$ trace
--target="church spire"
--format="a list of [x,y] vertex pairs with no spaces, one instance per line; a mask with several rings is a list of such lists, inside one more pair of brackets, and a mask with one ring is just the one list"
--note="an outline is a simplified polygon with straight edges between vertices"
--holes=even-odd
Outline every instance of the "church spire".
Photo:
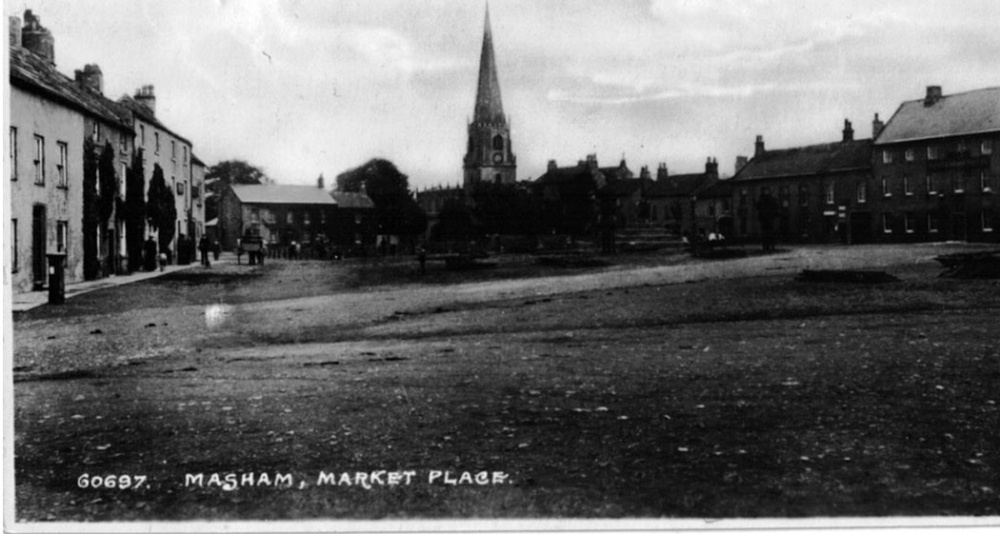
[[493,48],[488,3],[486,9],[484,35],[480,61],[480,69],[474,117],[473,122],[506,123],[501,100],[495,57]]

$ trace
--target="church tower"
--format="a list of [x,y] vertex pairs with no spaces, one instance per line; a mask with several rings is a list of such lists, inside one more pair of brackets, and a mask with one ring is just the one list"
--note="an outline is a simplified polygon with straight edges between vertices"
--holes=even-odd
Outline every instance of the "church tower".
[[468,126],[468,143],[467,152],[464,158],[464,188],[468,193],[473,184],[484,182],[503,184],[514,184],[516,180],[516,159],[513,153],[508,121],[502,106],[496,63],[493,47],[488,5],[486,10],[484,36],[481,54],[478,84],[473,120]]

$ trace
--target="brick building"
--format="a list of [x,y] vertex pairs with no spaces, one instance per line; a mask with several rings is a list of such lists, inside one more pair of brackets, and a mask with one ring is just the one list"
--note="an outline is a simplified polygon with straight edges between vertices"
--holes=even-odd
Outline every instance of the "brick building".
[[336,208],[334,212],[333,225],[329,230],[329,238],[335,247],[344,252],[359,251],[374,247],[375,243],[374,202],[364,192],[352,192],[334,191],[330,193],[336,204]]
[[874,144],[873,173],[870,190],[877,199],[874,212],[876,239],[886,241],[962,240],[997,242],[1000,231],[1000,148],[1000,87],[977,90],[945,96],[939,86],[930,86],[922,99],[904,102],[876,137]]
[[685,233],[693,234],[697,233],[697,226],[695,221],[696,195],[710,186],[718,180],[718,165],[716,160],[709,158],[706,162],[704,173],[670,175],[665,162],[659,165],[655,181],[645,192],[645,201],[648,206],[648,220],[657,226],[661,226],[678,235]]
[[328,192],[321,186],[269,185],[231,185],[222,193],[218,223],[219,240],[223,250],[236,250],[237,240],[248,232],[262,236],[273,249],[282,250],[293,242],[301,243],[306,250],[321,243],[335,247],[345,252],[360,247],[368,247],[374,244],[372,214],[374,205],[367,195],[360,193]]
[[762,234],[760,214],[764,205],[774,206],[767,211],[773,214],[771,230],[780,241],[845,242],[861,243],[872,240],[874,199],[870,191],[872,140],[855,140],[852,124],[845,120],[842,139],[838,142],[775,150],[766,150],[762,136],[757,137],[754,156],[731,180],[735,232],[738,237],[759,239]]

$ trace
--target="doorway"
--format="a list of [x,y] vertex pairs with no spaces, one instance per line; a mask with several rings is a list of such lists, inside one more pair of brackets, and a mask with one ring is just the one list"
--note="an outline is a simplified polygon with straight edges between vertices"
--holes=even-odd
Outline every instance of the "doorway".
[[47,268],[46,252],[47,240],[47,222],[46,205],[37,204],[33,206],[32,215],[32,261],[33,283],[34,289],[40,289],[44,287],[46,282]]

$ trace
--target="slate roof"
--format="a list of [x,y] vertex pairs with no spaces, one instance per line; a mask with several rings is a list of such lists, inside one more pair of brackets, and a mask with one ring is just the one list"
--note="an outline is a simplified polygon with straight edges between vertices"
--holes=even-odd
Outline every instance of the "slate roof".
[[923,99],[904,102],[885,126],[885,127],[874,143],[878,145],[924,139],[1000,131],[1000,86],[944,96],[928,107]]
[[645,197],[650,198],[658,198],[680,196],[691,196],[695,194],[700,190],[710,184],[711,176],[705,173],[692,174],[670,175],[665,180],[658,180],[645,192]]
[[9,76],[12,85],[40,95],[83,113],[131,131],[131,122],[126,111],[112,101],[103,96],[81,86],[76,81],[61,73],[47,60],[24,48],[10,47]]
[[358,192],[350,192],[334,191],[329,194],[335,201],[339,208],[354,209],[374,209],[374,203],[366,194]]
[[871,165],[871,156],[872,144],[871,140],[854,140],[856,141],[839,142],[776,150],[768,150],[750,160],[736,175],[732,180],[739,182],[771,178],[804,176],[858,169],[869,169]]
[[337,202],[326,190],[314,186],[298,185],[269,185],[231,185],[232,190],[239,200],[244,203],[263,204],[303,204],[336,206]]
[[118,103],[126,108],[137,116],[142,120],[155,126],[160,129],[165,131],[180,140],[189,144],[193,144],[188,139],[178,134],[169,128],[156,118],[155,114],[147,107],[130,96],[126,95],[119,99]]
[[537,179],[536,183],[544,185],[553,185],[566,184],[581,180],[591,179],[592,175],[590,169],[584,165],[576,165],[571,167],[561,167],[549,170]]

